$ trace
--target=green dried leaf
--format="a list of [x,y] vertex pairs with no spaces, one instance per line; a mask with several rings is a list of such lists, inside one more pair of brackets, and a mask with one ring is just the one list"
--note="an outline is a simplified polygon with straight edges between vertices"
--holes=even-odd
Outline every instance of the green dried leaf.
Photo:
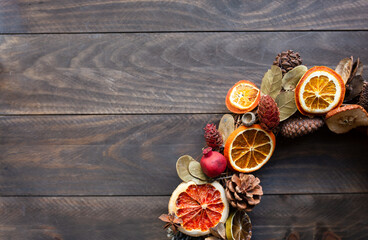
[[199,180],[205,181],[205,183],[208,179],[207,177],[203,172],[200,163],[196,161],[191,161],[189,164],[189,168],[188,168],[190,175]]
[[266,72],[262,80],[261,88],[261,92],[264,94],[268,95],[275,99],[280,92],[282,87],[282,72],[280,68],[278,66],[272,65],[270,69]]
[[234,131],[234,127],[235,123],[234,118],[231,114],[225,114],[221,119],[219,124],[218,131],[221,133],[224,144],[225,143],[230,134]]
[[293,90],[297,87],[296,86],[301,78],[305,73],[308,69],[307,67],[303,65],[299,65],[291,70],[292,71],[287,72],[282,79],[282,85],[285,90]]
[[190,162],[195,161],[192,157],[188,155],[183,155],[185,156],[181,156],[177,161],[176,166],[177,173],[180,179],[184,181],[185,182],[187,182],[193,179],[193,177],[189,172],[189,166]]
[[275,100],[279,109],[280,113],[280,122],[285,120],[287,119],[294,114],[297,110],[296,104],[295,101],[295,93],[292,91],[285,91],[287,92],[282,92],[277,96],[276,100]]
[[[202,177],[201,178],[206,180],[208,178],[202,173],[204,177],[200,175],[201,174],[197,172],[199,171],[194,169],[198,167],[194,167],[194,166],[198,164],[200,168],[200,164],[196,161],[190,156],[188,155],[183,155],[185,156],[181,156],[177,161],[176,166],[178,177],[185,182],[193,181],[197,184],[203,184],[207,182],[200,179],[193,175],[197,175]],[[191,165],[193,165],[193,172],[196,171],[192,176],[192,174],[190,173],[189,169]],[[201,168],[200,171],[202,171]]]
[[353,63],[353,57],[349,57],[351,58],[345,58],[340,61],[335,70],[342,78],[345,84],[347,83],[349,78],[352,71]]

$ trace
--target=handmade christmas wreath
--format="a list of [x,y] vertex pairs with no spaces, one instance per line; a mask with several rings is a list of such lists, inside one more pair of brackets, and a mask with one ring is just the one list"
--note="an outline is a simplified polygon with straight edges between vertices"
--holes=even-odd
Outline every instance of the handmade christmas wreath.
[[347,132],[356,127],[368,126],[368,83],[362,78],[363,66],[359,58],[354,62],[353,57],[342,59],[334,70],[324,66],[316,66],[309,69],[303,65],[300,55],[291,50],[278,54],[270,69],[264,75],[260,89],[254,83],[244,80],[237,82],[228,92],[225,102],[228,109],[233,114],[226,114],[221,118],[218,129],[215,124],[207,124],[204,129],[204,136],[208,147],[203,150],[203,155],[199,163],[188,155],[182,156],[177,160],[176,167],[179,178],[184,181],[173,192],[168,205],[169,213],[159,217],[165,224],[169,238],[173,240],[205,239],[210,240],[222,239],[233,240],[246,240],[251,238],[252,232],[251,222],[247,213],[260,203],[263,192],[259,179],[250,173],[260,169],[271,157],[277,144],[275,135],[280,134],[285,137],[293,138],[312,133],[325,124],[332,131],[338,134]]

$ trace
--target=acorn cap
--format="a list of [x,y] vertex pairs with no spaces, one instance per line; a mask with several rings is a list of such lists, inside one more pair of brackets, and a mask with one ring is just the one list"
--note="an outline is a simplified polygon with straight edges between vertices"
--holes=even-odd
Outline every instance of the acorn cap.
[[335,109],[327,113],[325,121],[328,127],[332,132],[338,133],[344,133],[349,131],[354,128],[361,126],[368,126],[368,113],[364,109],[364,108],[358,105],[347,105]]

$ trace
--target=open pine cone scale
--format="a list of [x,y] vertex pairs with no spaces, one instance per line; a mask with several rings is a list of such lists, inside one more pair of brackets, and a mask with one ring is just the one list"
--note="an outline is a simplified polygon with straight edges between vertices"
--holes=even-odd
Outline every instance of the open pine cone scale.
[[258,184],[260,184],[260,180],[252,175],[243,174],[242,172],[238,174],[234,174],[231,179],[227,181],[226,186],[226,195],[231,205],[236,208],[243,210],[250,211],[256,205],[260,203],[263,192],[262,187]]

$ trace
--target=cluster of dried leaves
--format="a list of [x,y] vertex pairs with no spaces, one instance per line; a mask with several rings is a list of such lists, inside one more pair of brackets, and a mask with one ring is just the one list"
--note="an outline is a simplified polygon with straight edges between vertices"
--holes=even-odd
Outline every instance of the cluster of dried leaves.
[[184,181],[185,182],[193,181],[197,184],[202,184],[206,183],[210,180],[209,179],[203,172],[200,163],[195,160],[190,156],[189,155],[185,155],[180,157],[177,161],[176,166],[177,173],[180,179]]
[[262,80],[261,91],[263,94],[271,96],[275,101],[279,109],[280,115],[280,121],[284,121],[294,114],[297,110],[295,99],[295,95],[294,91],[299,81],[306,71],[308,70],[306,66],[300,65],[288,72],[283,76],[282,71],[278,66],[272,65],[270,69],[266,72]]
[[345,58],[340,61],[335,70],[342,78],[345,84],[346,88],[344,103],[356,103],[357,101],[356,97],[357,98],[360,94],[362,90],[364,82],[364,80],[362,76],[363,70],[363,65],[359,58],[354,62],[353,63],[353,58],[352,56],[349,58]]

